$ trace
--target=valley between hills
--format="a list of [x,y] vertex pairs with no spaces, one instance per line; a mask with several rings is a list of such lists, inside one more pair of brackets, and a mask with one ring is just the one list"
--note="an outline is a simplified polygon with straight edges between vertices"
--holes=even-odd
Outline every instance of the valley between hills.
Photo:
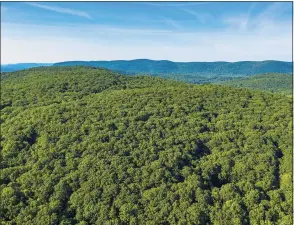
[[[287,225],[292,223],[292,141],[293,129],[292,76],[287,64],[282,67],[266,62],[272,66],[269,70],[259,64],[259,73],[248,69],[243,74],[235,73],[238,67],[225,74],[226,63],[215,68],[210,67],[211,75],[203,76],[207,71],[182,75],[169,71],[149,74],[130,70],[113,68],[98,68],[94,65],[52,65],[1,73],[1,106],[0,205],[0,224],[60,224],[64,225],[75,224],[83,225],[90,224],[207,224],[224,225],[263,224]],[[222,80],[216,73],[223,73]]]

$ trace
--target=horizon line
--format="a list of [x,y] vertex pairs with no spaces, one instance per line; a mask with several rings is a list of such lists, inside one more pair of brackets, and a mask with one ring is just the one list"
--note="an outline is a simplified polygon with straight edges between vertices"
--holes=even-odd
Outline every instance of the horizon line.
[[228,63],[247,62],[262,62],[269,61],[286,62],[293,63],[293,61],[287,61],[271,59],[259,60],[249,60],[231,61],[175,61],[164,59],[158,59],[160,60],[153,59],[141,58],[138,58],[134,59],[123,59],[105,60],[70,60],[54,62],[24,62],[6,63],[1,63],[0,65],[3,66],[19,64],[52,64],[68,62],[103,62],[122,61],[133,61],[140,60],[159,61],[165,61],[177,63],[214,63],[223,62]]

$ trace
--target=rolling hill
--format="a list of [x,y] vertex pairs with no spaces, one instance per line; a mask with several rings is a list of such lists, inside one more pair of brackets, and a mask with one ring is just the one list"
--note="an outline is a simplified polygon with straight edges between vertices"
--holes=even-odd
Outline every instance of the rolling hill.
[[245,61],[230,63],[232,62],[175,62],[164,60],[159,61],[144,59],[137,59],[128,61],[124,60],[110,61],[73,61],[56,63],[55,66],[73,66],[78,65],[98,67],[106,68],[112,70],[131,75],[140,74],[145,74],[178,80],[193,83],[213,83],[218,81],[231,79],[233,77],[244,77],[256,74],[269,73],[292,73],[292,62],[272,61],[274,60],[256,62],[258,61]]
[[26,69],[37,67],[44,66],[50,66],[54,64],[52,63],[19,63],[17,64],[9,64],[1,65],[1,72],[10,72]]
[[[85,66],[106,68],[120,73],[126,75],[148,75],[192,83],[216,83],[232,79],[233,78],[241,78],[257,74],[270,73],[278,73],[287,74],[292,73],[292,63],[272,60],[256,62],[258,61],[245,61],[230,63],[232,62],[174,62],[166,60],[159,60],[138,59],[134,60],[94,61],[72,61],[55,63],[54,66]],[[21,64],[1,65],[1,72],[9,72],[42,66],[50,66],[53,64],[46,63],[42,64],[34,63],[25,63]]]
[[109,70],[85,67],[40,67],[5,74],[2,84],[1,93],[0,209],[0,224],[34,224],[167,224],[213,224],[217,225],[230,224],[238,225],[249,224],[292,224],[292,100],[284,96],[258,91],[211,84],[195,85],[152,77],[136,76],[136,77],[124,76]]
[[251,76],[246,78],[242,78],[234,79],[227,81],[223,82],[219,82],[219,84],[228,85],[233,87],[237,87],[254,89],[268,91],[268,92],[285,94],[291,96],[292,96],[293,88],[293,75],[291,74],[275,74],[269,73],[271,74],[266,74]]

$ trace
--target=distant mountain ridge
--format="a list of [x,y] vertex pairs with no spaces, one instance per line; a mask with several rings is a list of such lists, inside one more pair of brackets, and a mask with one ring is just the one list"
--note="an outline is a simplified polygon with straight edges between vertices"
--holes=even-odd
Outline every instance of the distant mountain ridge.
[[180,74],[209,73],[213,73],[226,74],[230,73],[235,74],[242,74],[249,75],[259,73],[275,72],[284,73],[288,73],[292,72],[292,62],[276,61],[272,60],[262,61],[251,61],[229,62],[174,62],[166,60],[159,60],[139,59],[134,60],[124,60],[102,61],[70,61],[55,63],[54,66],[68,66],[79,65],[99,67],[104,67],[108,69],[117,70],[123,70],[131,72],[140,73],[175,73]]
[[135,59],[137,60],[125,60],[103,61],[71,61],[55,63],[54,66],[77,66],[75,65],[83,66],[100,67],[125,73],[130,75],[137,74],[145,74],[189,82],[194,83],[208,83],[231,79],[233,77],[246,77],[251,75],[267,73],[278,73],[287,74],[292,73],[292,62],[287,62],[270,60],[264,61],[251,61],[229,62],[174,62],[166,60]]
[[54,64],[52,63],[19,63],[17,64],[9,64],[1,65],[1,72],[10,72],[26,69],[37,67],[44,66],[50,66]]
[[218,62],[176,62],[164,60],[136,59],[134,60],[124,60],[102,61],[71,61],[59,62],[54,64],[44,63],[29,63],[5,65],[1,65],[1,72],[10,72],[25,69],[42,66],[86,66],[103,68],[115,71],[127,75],[149,75],[164,78],[193,83],[215,83],[232,79],[233,78],[238,78],[247,77],[252,75],[269,73],[292,74],[292,62],[277,61],[273,60],[261,61],[251,61],[229,62],[220,61]]

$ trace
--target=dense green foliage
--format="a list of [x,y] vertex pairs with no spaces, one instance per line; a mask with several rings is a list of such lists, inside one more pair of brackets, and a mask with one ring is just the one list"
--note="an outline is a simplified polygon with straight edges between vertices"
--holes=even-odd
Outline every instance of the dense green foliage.
[[207,224],[226,225],[257,224],[266,225],[270,224],[291,225],[292,216],[292,100],[281,95],[214,85],[191,85],[149,77],[136,77],[120,76],[107,70],[79,67],[48,67],[15,72],[5,76],[2,82],[1,119],[0,223],[28,225],[35,224],[77,224],[81,225],[92,224]]
[[261,75],[251,76],[247,78],[243,78],[235,79],[228,81],[224,82],[220,82],[220,84],[229,85],[229,86],[246,88],[262,90],[274,93],[280,93],[292,96],[293,86],[293,75],[291,74],[265,74]]
[[164,60],[157,61],[144,59],[139,59],[137,60],[132,60],[128,61],[124,60],[106,61],[73,61],[56,63],[55,66],[73,66],[78,65],[100,67],[118,71],[130,75],[145,74],[178,80],[193,83],[212,83],[230,79],[233,77],[242,77],[251,75],[271,72],[274,73],[292,73],[292,62],[272,61],[245,61],[230,63],[232,62],[175,62]]

